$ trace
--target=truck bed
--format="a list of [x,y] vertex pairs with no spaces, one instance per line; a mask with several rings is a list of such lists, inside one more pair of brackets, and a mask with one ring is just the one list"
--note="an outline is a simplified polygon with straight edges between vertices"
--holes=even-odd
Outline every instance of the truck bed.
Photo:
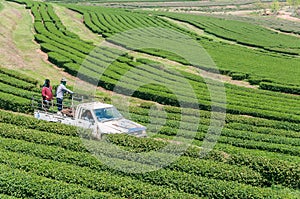
[[45,120],[51,122],[57,122],[62,123],[64,124],[75,125],[75,119],[73,117],[66,115],[60,115],[56,113],[53,113],[39,110],[35,110],[34,113],[34,117],[38,119]]

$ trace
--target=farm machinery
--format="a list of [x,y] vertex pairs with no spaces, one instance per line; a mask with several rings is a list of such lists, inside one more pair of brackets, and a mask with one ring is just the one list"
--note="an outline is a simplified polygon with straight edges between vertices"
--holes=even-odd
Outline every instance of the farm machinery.
[[[108,134],[122,134],[120,133],[131,135],[138,137],[146,137],[146,127],[139,124],[130,120],[124,118],[120,112],[112,105],[99,102],[95,101],[91,102],[84,102],[83,98],[74,98],[72,95],[71,101],[71,105],[63,108],[61,112],[50,111],[55,109],[53,103],[47,106],[42,102],[40,103],[33,99],[32,104],[34,108],[34,114],[35,118],[46,121],[51,122],[56,122],[69,125],[76,126],[82,129],[90,129],[92,137],[96,139],[101,139],[103,135]],[[78,102],[74,105],[74,101]]]

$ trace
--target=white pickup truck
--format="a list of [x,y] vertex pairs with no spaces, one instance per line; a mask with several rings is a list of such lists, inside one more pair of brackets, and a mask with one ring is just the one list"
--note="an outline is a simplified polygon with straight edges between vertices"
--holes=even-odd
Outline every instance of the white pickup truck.
[[34,110],[34,116],[38,119],[45,120],[51,122],[59,122],[65,124],[76,126],[92,130],[92,137],[97,139],[101,139],[102,135],[107,134],[118,134],[123,133],[136,136],[137,137],[146,137],[146,127],[132,121],[125,119],[113,105],[96,102],[91,102],[89,103],[83,103],[76,106],[74,113],[70,116],[47,112],[48,111]]

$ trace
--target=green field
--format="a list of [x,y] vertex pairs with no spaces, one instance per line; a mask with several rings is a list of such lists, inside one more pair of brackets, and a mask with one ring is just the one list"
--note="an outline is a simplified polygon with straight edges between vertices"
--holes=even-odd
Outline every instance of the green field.
[[[100,99],[110,104],[113,94],[121,94],[129,99],[129,113],[122,103],[114,105],[127,117],[147,127],[148,138],[138,138],[126,135],[107,135],[102,141],[88,140],[81,138],[76,127],[38,120],[33,117],[32,97],[39,98],[41,83],[34,75],[25,75],[16,69],[12,70],[0,62],[0,170],[0,198],[177,198],[300,198],[300,125],[299,38],[275,33],[267,29],[249,23],[189,15],[157,12],[149,15],[149,12],[68,4],[63,9],[52,3],[23,0],[16,0],[14,5],[28,11],[28,17],[31,13],[34,20],[27,25],[33,27],[34,40],[47,55],[48,61],[62,70],[72,80],[76,77],[102,88]],[[199,75],[204,71],[221,76],[211,62],[204,61],[199,64],[193,58],[187,61],[188,50],[182,48],[180,55],[151,45],[157,41],[166,46],[175,44],[175,48],[180,48],[182,42],[201,45],[210,55],[221,73],[234,79],[260,85],[258,89],[248,88],[233,84],[229,81],[224,83]],[[73,10],[77,19],[82,17],[81,29],[91,30],[83,37],[78,28],[71,27],[74,23],[65,14],[67,9]],[[167,17],[190,24],[205,32],[201,35],[160,16]],[[105,40],[112,45],[104,46],[97,46],[97,41]],[[121,34],[132,30],[139,30],[131,34]],[[151,47],[135,49],[135,45]],[[212,145],[213,149],[207,152],[206,148]],[[175,157],[175,160],[168,164],[169,159]],[[87,147],[86,142],[91,146],[94,151]],[[132,49],[133,53],[128,53],[127,49]],[[183,147],[187,148],[181,153]]]
[[[189,23],[203,30],[207,33],[223,39],[225,40],[234,42],[241,45],[231,45],[218,42],[209,42],[203,41],[202,45],[206,48],[217,64],[220,69],[228,70],[228,71],[248,74],[255,79],[259,79],[266,78],[281,84],[290,84],[299,85],[299,79],[296,78],[299,71],[294,68],[299,68],[299,56],[287,56],[284,54],[292,54],[299,55],[299,46],[297,37],[278,33],[257,25],[254,25],[249,23],[210,17],[181,14],[162,14],[171,18]],[[281,52],[279,54],[273,52]]]
[[[299,133],[299,123],[287,122],[257,118],[249,118],[237,115],[227,114],[226,119],[226,124],[215,148],[205,159],[199,159],[199,148],[192,147],[188,149],[182,157],[162,170],[143,174],[130,174],[111,169],[90,155],[80,139],[75,128],[63,125],[58,125],[36,120],[27,116],[21,116],[1,110],[0,115],[1,154],[1,168],[6,169],[1,186],[2,193],[19,197],[29,194],[37,198],[41,197],[42,191],[49,190],[44,197],[49,198],[59,198],[60,193],[70,197],[98,197],[102,195],[112,197],[155,197],[159,198],[167,195],[171,198],[224,197],[243,197],[243,193],[254,197],[297,198],[299,186],[299,146],[300,140]],[[110,141],[132,152],[156,150],[164,146],[167,142],[154,140],[155,137],[169,139],[174,136],[181,117],[180,109],[169,106],[163,107],[167,112],[167,122],[159,132],[151,138],[140,139],[126,136],[109,136]],[[10,83],[4,83],[8,89],[1,89],[1,107],[23,112],[30,111],[30,95],[38,94],[35,88],[34,80],[27,78],[20,79],[15,77],[8,70],[2,70],[10,77]],[[126,154],[110,150],[104,144],[101,149],[102,154],[121,164],[138,165],[144,165],[145,169],[168,154],[158,152],[145,159],[134,153]],[[140,105],[134,104],[130,106],[131,118],[140,123],[147,125],[149,117],[148,111],[151,104],[147,102]],[[200,146],[210,121],[210,111],[200,111],[201,118],[198,131],[193,142],[195,146]],[[187,111],[188,115],[184,115],[183,132],[178,136],[184,139],[192,139],[193,132],[189,131],[191,121],[195,119],[192,111]],[[23,81],[22,85],[27,87],[32,93],[22,91],[18,86],[17,81]],[[156,124],[151,124],[148,128],[148,134],[155,130]],[[39,189],[38,185],[40,181],[47,182],[47,186]],[[14,183],[9,183],[8,179],[14,175]],[[7,186],[13,187],[15,192],[10,192]],[[59,184],[60,189],[55,189],[55,184]],[[135,184],[134,189],[126,187]],[[26,180],[26,190],[22,185]],[[3,76],[0,82],[5,82]],[[174,149],[178,148],[175,143]],[[159,177],[159,181],[155,180]]]
[[[250,24],[243,22],[191,15],[163,13],[158,15],[168,16],[174,19],[186,22],[195,26],[214,36],[221,38],[227,42],[212,39],[205,36],[196,35],[161,18],[144,16],[140,13],[133,13],[120,10],[110,10],[106,8],[101,9],[92,7],[81,7],[68,6],[84,15],[86,25],[94,32],[102,35],[105,37],[109,37],[114,34],[134,28],[139,28],[148,27],[150,23],[157,27],[170,28],[185,32],[199,41],[199,44],[205,48],[214,61],[221,72],[222,73],[241,79],[245,79],[254,84],[267,84],[273,83],[270,87],[262,86],[263,89],[280,90],[278,83],[286,88],[284,92],[295,88],[295,93],[300,93],[297,88],[300,84],[298,76],[299,76],[299,46],[297,37],[277,33],[257,25]],[[184,64],[191,64],[179,58],[171,56],[162,52],[156,53],[150,50],[142,50],[148,53],[163,57],[167,57],[172,60],[178,61]],[[208,65],[203,69],[210,70]],[[228,43],[235,41],[236,45]],[[145,22],[138,22],[143,19]],[[144,42],[142,37],[140,42]]]

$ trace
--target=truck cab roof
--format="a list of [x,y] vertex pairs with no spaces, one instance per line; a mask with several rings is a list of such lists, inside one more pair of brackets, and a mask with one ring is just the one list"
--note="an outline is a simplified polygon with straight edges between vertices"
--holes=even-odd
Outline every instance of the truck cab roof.
[[96,109],[109,108],[114,106],[112,105],[99,102],[90,102],[88,103],[83,103],[77,106],[79,107],[77,108],[81,107],[79,108],[89,109],[93,110]]

